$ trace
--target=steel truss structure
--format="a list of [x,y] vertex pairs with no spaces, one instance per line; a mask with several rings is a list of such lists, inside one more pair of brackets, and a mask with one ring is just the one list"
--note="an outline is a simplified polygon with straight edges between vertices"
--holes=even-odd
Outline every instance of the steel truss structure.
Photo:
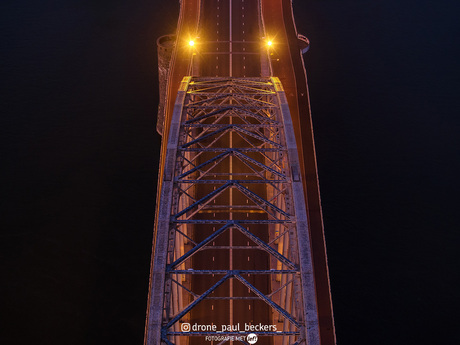
[[[178,93],[172,118],[158,203],[159,210],[155,229],[145,344],[204,344],[204,336],[238,336],[249,333],[257,334],[260,344],[319,344],[317,312],[307,215],[296,144],[288,106],[281,83],[277,78],[199,78],[185,77]],[[245,325],[258,324],[251,306],[258,311],[265,323],[277,327],[266,327],[261,330],[241,333],[246,330],[219,325],[216,320],[224,318],[224,325]],[[219,332],[206,328],[190,329],[195,323],[216,325]],[[248,344],[243,338],[233,341]],[[225,339],[213,344],[224,344]]]

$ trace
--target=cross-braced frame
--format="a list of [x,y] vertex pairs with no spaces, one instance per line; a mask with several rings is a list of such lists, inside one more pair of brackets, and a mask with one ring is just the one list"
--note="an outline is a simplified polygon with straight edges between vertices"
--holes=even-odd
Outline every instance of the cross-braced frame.
[[[260,344],[319,344],[316,305],[306,211],[298,158],[289,111],[281,84],[277,78],[195,78],[185,77],[177,98],[169,135],[164,175],[159,201],[159,219],[156,226],[155,255],[152,265],[146,344],[174,344],[203,344],[207,336],[220,336],[224,340],[212,342],[216,344],[223,343],[233,335],[235,342],[248,344],[241,336],[252,332],[258,335]],[[148,333],[158,333],[149,337]]]

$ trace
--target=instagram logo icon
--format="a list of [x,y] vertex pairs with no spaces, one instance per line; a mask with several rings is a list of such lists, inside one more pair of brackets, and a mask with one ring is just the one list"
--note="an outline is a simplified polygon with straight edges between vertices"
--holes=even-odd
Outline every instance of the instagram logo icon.
[[190,324],[188,323],[182,323],[181,326],[181,331],[184,332],[190,332]]

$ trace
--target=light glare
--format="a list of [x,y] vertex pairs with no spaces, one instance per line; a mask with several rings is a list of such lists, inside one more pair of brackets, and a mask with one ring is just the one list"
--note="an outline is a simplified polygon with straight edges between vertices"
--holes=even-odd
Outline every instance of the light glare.
[[272,41],[269,40],[267,43],[268,46],[271,46],[272,45]]
[[189,43],[190,46],[194,46],[194,44],[195,44],[193,40],[190,40]]

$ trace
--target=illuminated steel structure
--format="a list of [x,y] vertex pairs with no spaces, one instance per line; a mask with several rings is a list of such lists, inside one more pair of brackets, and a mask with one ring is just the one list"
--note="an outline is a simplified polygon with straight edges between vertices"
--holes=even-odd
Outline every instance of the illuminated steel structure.
[[[252,332],[258,336],[258,344],[286,345],[291,344],[327,345],[332,343],[322,339],[318,311],[314,261],[303,177],[303,169],[288,101],[282,83],[262,66],[269,64],[267,55],[259,52],[260,58],[259,77],[201,76],[196,71],[196,61],[190,60],[189,71],[198,76],[183,76],[170,115],[160,127],[165,129],[160,173],[145,336],[145,345],[248,343],[244,336]],[[188,40],[188,46],[194,46],[195,42]]]

